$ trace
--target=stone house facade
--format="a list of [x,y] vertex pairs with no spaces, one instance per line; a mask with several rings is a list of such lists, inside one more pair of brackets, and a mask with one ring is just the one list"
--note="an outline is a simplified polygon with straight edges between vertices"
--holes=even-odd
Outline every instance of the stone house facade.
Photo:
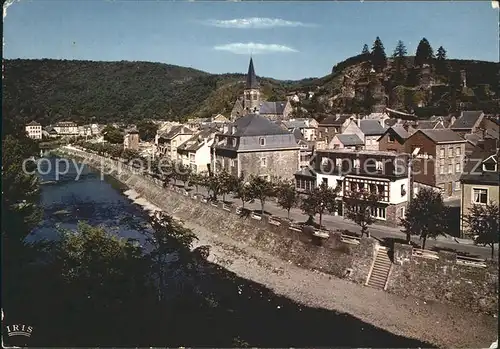
[[227,132],[217,134],[213,147],[213,154],[215,154],[215,171],[223,169],[237,176],[247,177],[251,175],[264,177],[268,179],[275,177],[281,177],[285,179],[293,179],[294,173],[299,170],[300,148],[294,135],[261,115],[255,114],[249,114],[238,119],[228,127]]

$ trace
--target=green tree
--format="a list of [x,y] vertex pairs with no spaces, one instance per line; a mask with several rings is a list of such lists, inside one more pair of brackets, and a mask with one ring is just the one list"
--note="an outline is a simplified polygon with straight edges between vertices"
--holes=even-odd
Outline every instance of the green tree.
[[336,211],[337,205],[336,199],[340,188],[332,188],[327,186],[329,185],[323,183],[319,186],[314,188],[309,192],[307,197],[302,200],[300,206],[303,212],[313,218],[317,214],[319,214],[319,224],[321,228],[322,222],[322,217],[325,212],[332,213]]
[[233,191],[235,189],[237,178],[236,178],[224,169],[216,174],[218,178],[219,188],[219,192],[222,196],[222,200],[225,201],[226,195]]
[[420,67],[424,65],[425,64],[431,64],[434,58],[434,53],[432,48],[430,44],[426,38],[423,38],[419,43],[416,52],[414,64],[416,67]]
[[175,178],[180,180],[183,182],[183,186],[186,187],[188,183],[189,179],[190,181],[192,171],[190,167],[181,163],[176,164],[174,171],[175,173]]
[[401,224],[406,235],[407,242],[411,242],[411,235],[418,235],[422,241],[422,249],[425,249],[426,238],[435,238],[440,235],[444,235],[448,228],[448,219],[447,221],[448,209],[444,204],[441,194],[431,189],[420,189],[414,200],[412,200],[407,208],[405,217],[401,220]]
[[486,205],[473,205],[470,209],[470,213],[464,217],[467,224],[467,228],[470,234],[474,236],[474,241],[476,244],[487,245],[491,246],[491,258],[494,259],[494,245],[499,242],[500,231],[499,222],[499,217],[500,213],[498,204],[490,203]]
[[382,42],[380,38],[377,36],[372,48],[371,57],[371,61],[375,71],[380,72],[385,68],[387,64],[387,60],[385,50]]
[[290,210],[298,205],[300,197],[296,190],[295,186],[293,182],[287,181],[283,181],[278,184],[276,192],[277,195],[278,205],[287,211],[287,218],[290,219]]
[[199,187],[204,185],[205,183],[205,179],[203,174],[195,172],[191,172],[193,173],[190,173],[189,180],[190,185],[194,185],[195,187],[196,193],[200,192],[199,191]]
[[106,141],[113,144],[119,144],[123,143],[123,134],[117,129],[109,125],[104,128],[102,132],[105,141]]
[[[124,149],[122,152],[121,156],[128,161],[132,161],[132,160],[140,158],[139,152],[133,149]],[[114,153],[117,150],[113,150],[113,148],[112,148],[109,150]]]
[[248,202],[253,202],[249,183],[245,180],[244,176],[241,176],[237,179],[234,190],[236,198],[240,199],[242,203],[242,207],[245,208],[245,203]]
[[264,206],[267,199],[273,196],[275,192],[275,188],[273,183],[262,177],[256,176],[250,176],[249,185],[250,194],[251,198],[255,200],[259,200],[261,204],[261,213],[264,214]]
[[154,140],[158,129],[158,125],[150,121],[139,121],[137,124],[137,128],[139,132],[140,139],[144,141],[149,141],[147,142]]
[[361,238],[365,235],[369,236],[368,227],[376,221],[371,211],[378,209],[379,205],[380,195],[366,191],[349,191],[343,197],[345,217],[360,226],[361,230]]
[[[181,282],[181,276],[187,276],[178,274],[182,273],[185,274],[187,271],[186,266],[192,262],[192,256],[191,251],[192,245],[197,239],[196,235],[189,229],[183,226],[170,216],[157,211],[151,221],[152,230],[144,232],[147,242],[152,246],[152,250],[147,254],[152,264],[152,271],[156,278],[158,283],[158,298],[160,301],[164,300],[167,283]],[[169,293],[172,293],[177,287],[169,287]],[[176,256],[176,258],[171,257]]]
[[440,46],[437,51],[436,56],[436,69],[439,74],[446,76],[448,75],[447,57],[447,53],[443,46]]
[[369,55],[370,53],[369,48],[367,44],[364,44],[361,54],[364,55]]
[[407,54],[407,50],[405,45],[404,45],[403,41],[399,40],[394,51],[392,56],[394,60],[396,72],[395,76],[396,75],[395,79],[398,84],[402,84],[403,83],[405,78],[403,74],[403,67],[405,63],[405,58]]

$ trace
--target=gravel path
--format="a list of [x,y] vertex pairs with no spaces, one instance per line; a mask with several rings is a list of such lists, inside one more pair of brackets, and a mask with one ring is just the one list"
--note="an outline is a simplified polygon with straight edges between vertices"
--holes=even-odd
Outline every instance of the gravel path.
[[323,308],[347,313],[361,320],[398,335],[413,338],[447,348],[486,348],[497,339],[497,319],[486,315],[474,314],[453,306],[427,302],[414,298],[404,298],[378,290],[356,284],[321,273],[306,270],[268,255],[222,235],[217,235],[196,224],[184,221],[184,225],[194,231],[199,239],[196,245],[211,245],[209,261],[216,263],[244,278],[260,283],[270,288],[277,294],[282,295],[307,306]]

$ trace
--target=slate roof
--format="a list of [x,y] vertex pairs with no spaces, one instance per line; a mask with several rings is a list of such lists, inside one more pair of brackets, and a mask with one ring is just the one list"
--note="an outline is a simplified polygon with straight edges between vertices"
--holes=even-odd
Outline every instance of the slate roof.
[[[437,129],[442,129],[444,128],[440,121],[418,121],[416,125],[413,126],[414,128],[419,129],[430,129],[428,130]],[[438,126],[441,125],[440,127]]]
[[483,115],[483,111],[463,111],[460,117],[455,121],[451,127],[453,129],[469,129],[473,128],[473,127],[481,115]]
[[301,140],[304,140],[304,137],[302,133],[299,128],[294,128],[292,132],[293,136],[294,135],[297,142]]
[[283,101],[269,102],[265,101],[260,103],[259,109],[259,113],[262,114],[275,114],[279,115],[283,114],[287,102]]
[[316,178],[316,172],[310,168],[308,167],[306,167],[301,169],[294,174],[294,176],[298,176],[307,177]]
[[390,128],[397,134],[397,135],[403,139],[407,139],[410,135],[410,133],[401,125],[396,125]]
[[344,143],[344,146],[351,146],[360,145],[364,145],[364,143],[357,135],[353,134],[338,134],[336,136],[343,145]]
[[253,59],[251,57],[250,61],[247,75],[246,86],[247,89],[258,89],[259,87],[256,76],[253,63]]
[[500,183],[499,179],[500,179],[498,168],[496,172],[490,171],[483,171],[482,165],[477,166],[479,162],[483,163],[486,160],[491,163],[491,159],[487,159],[493,155],[498,164],[498,158],[499,154],[498,150],[496,151],[489,151],[477,150],[470,156],[464,167],[464,171],[459,180],[464,183],[477,184],[485,184],[494,185],[498,186]]
[[350,115],[329,115],[320,122],[319,125],[322,126],[326,125],[341,126],[349,117],[350,119]]
[[34,121],[29,122],[31,123],[26,124],[26,126],[41,126],[41,124],[33,120]]
[[361,120],[360,123],[360,128],[363,133],[368,136],[373,135],[381,135],[385,133],[386,129],[386,128],[382,127],[382,126],[378,120]]
[[165,134],[161,135],[160,137],[164,139],[171,139],[173,138],[180,133],[185,134],[193,134],[193,131],[192,131],[188,128],[182,125],[176,125],[178,126],[173,126],[170,130],[170,131]]
[[190,138],[179,146],[177,149],[181,151],[196,151],[201,148],[204,144],[205,138],[209,138],[217,132],[217,130],[210,128],[211,129],[206,129],[199,132],[195,134]]
[[466,141],[461,136],[452,130],[448,129],[429,130],[425,129],[423,130],[419,130],[416,132],[421,132],[424,134],[436,143],[445,143],[449,142]]
[[474,145],[476,145],[481,141],[481,137],[479,135],[475,134],[466,134],[464,137],[465,139]]
[[248,136],[257,136],[274,135],[289,134],[288,130],[283,129],[275,123],[271,121],[267,118],[258,114],[248,114],[238,119],[233,123],[237,128],[236,132],[232,135],[237,137]]
[[391,127],[389,126],[393,126],[397,124],[398,122],[398,120],[396,119],[387,119],[383,122],[385,122],[385,125]]
[[288,128],[307,128],[309,127],[307,122],[306,119],[296,119],[298,120],[293,120],[283,121],[283,124]]

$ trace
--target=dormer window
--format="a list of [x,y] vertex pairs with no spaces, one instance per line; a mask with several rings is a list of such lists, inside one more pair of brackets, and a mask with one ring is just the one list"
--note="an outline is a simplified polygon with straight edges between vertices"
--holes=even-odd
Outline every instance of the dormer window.
[[260,136],[259,141],[260,146],[265,146],[265,138],[261,137]]

